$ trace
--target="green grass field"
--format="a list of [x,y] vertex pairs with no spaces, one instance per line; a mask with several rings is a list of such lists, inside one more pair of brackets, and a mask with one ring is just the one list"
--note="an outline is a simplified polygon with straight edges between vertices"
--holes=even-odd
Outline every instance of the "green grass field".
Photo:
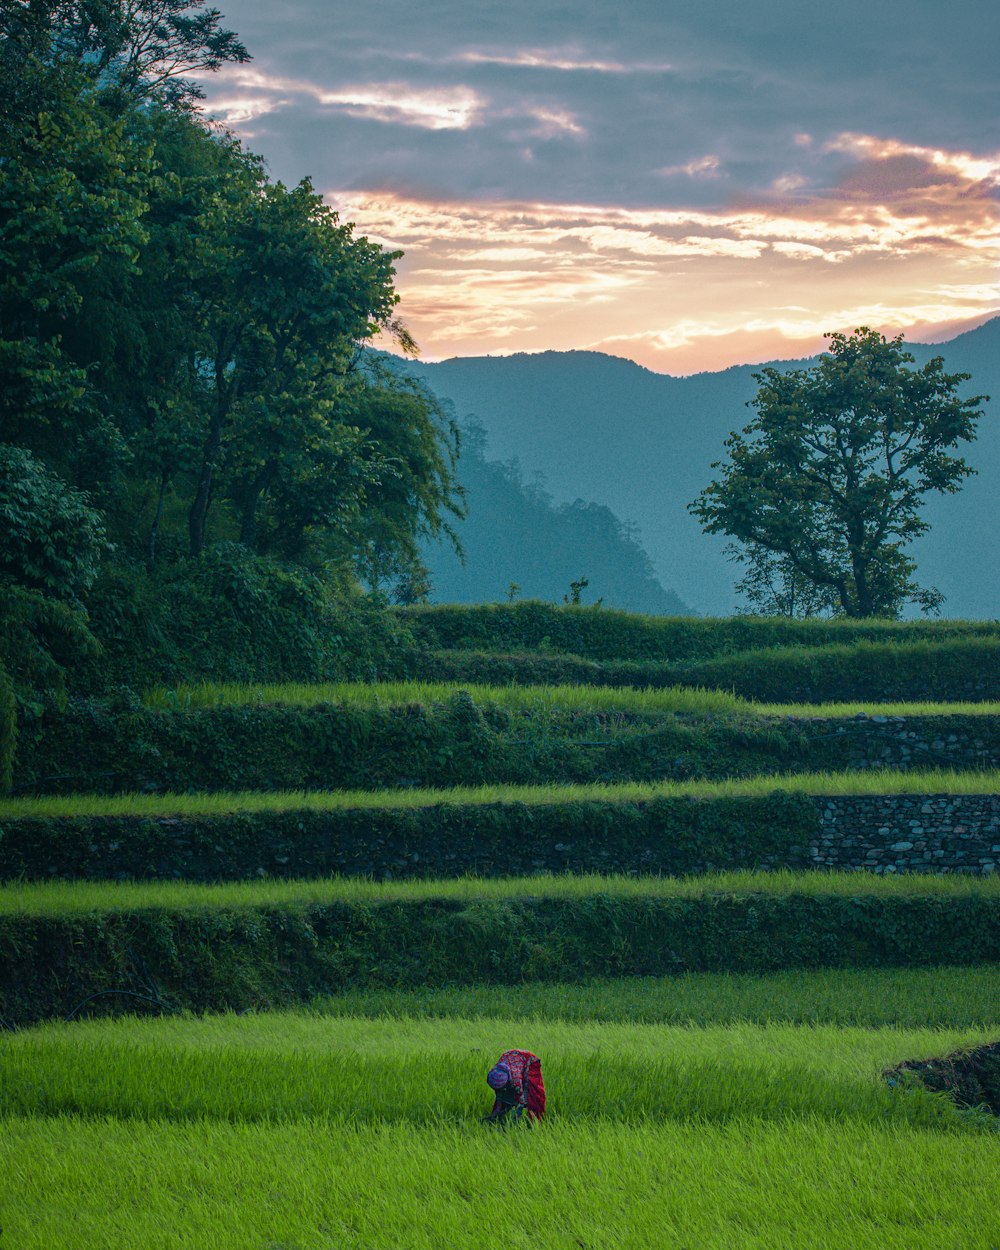
[[0,820],[21,818],[198,816],[237,812],[331,811],[348,809],[415,808],[444,804],[457,805],[501,803],[518,803],[536,806],[591,800],[637,802],[665,796],[700,798],[759,796],[781,791],[825,796],[879,794],[1000,794],[1000,770],[870,770],[855,772],[826,772],[774,775],[718,781],[677,781],[523,785],[494,784],[440,789],[415,787],[399,790],[262,791],[100,795],[86,794],[0,799]]
[[120,882],[98,881],[28,883],[14,882],[0,886],[0,915],[56,916],[84,912],[119,912],[150,908],[177,910],[235,906],[280,906],[289,904],[434,899],[580,898],[601,894],[632,897],[691,898],[720,894],[958,898],[1000,898],[1000,873],[986,876],[914,874],[883,875],[860,872],[782,872],[723,872],[676,878],[652,876],[541,875],[511,878],[464,878],[436,880],[374,881],[362,878],[271,880],[206,884],[179,882]]
[[[995,1038],[1000,1031],[996,968],[882,973],[809,973],[762,978],[702,977],[532,989],[531,1003],[518,991],[440,991],[437,1003],[419,994],[352,995],[291,1013],[52,1024],[0,1037],[0,1203],[4,1243],[19,1250],[181,1250],[292,1250],[514,1246],[539,1250],[686,1247],[696,1250],[860,1250],[995,1250],[1000,1232],[994,1185],[1000,1166],[1000,1136],[981,1113],[960,1113],[945,1096],[884,1080],[887,1066]],[[543,1057],[551,1114],[543,1126],[500,1134],[478,1123],[491,1101],[483,1076],[498,1053],[511,1044],[532,1048]],[[637,1012],[687,1011],[686,1025],[638,1022]],[[813,1012],[807,1023],[750,1023],[768,1004],[775,1017]],[[843,1012],[850,1001],[871,1019],[845,1027]],[[908,1023],[954,1014],[947,1028]],[[907,1028],[884,1026],[885,1013],[907,1019]]]
[[522,984],[515,987],[489,985],[401,990],[359,989],[316,1000],[307,1010],[321,1014],[384,1018],[497,1018],[514,1013],[524,1021],[615,1022],[701,1026],[741,1022],[846,1025],[871,1027],[1000,1029],[1000,965],[909,969],[841,969],[801,970],[760,975],[728,973],[686,973],[663,978],[596,979],[582,984]]
[[374,1122],[467,1123],[490,1109],[483,1075],[496,1056],[513,1044],[542,1054],[551,1091],[548,1113],[552,1120],[586,1119],[720,1122],[734,1118],[901,1121],[943,1128],[955,1127],[957,1116],[948,1100],[920,1089],[895,1090],[879,1077],[884,1070],[907,1059],[922,1059],[989,1042],[989,1030],[861,1028],[839,1026],[742,1023],[701,1027],[484,1018],[360,1018],[270,1012],[262,1015],[103,1022],[45,1026],[15,1035],[0,1048],[0,1109],[18,1115],[63,1114],[168,1120],[276,1121],[306,1116],[353,1124]]
[[0,1120],[0,1199],[5,1243],[14,1250],[423,1250],[481,1250],[497,1246],[518,1250],[763,1250],[995,1250],[1000,1238],[995,1186],[1000,1164],[1000,1140],[896,1125],[833,1124],[808,1118],[787,1124],[740,1119],[723,1124],[564,1122],[533,1132],[487,1133],[477,1125],[417,1127],[395,1123],[346,1129],[307,1119],[284,1124],[200,1122],[188,1124],[66,1118]]
[[147,707],[168,710],[275,704],[306,706],[329,704],[363,708],[445,703],[459,689],[467,691],[477,703],[498,705],[510,711],[539,714],[558,711],[598,714],[616,712],[647,716],[678,714],[713,716],[729,714],[845,718],[861,714],[891,716],[1000,715],[1000,702],[953,702],[781,704],[754,703],[726,691],[676,687],[660,690],[574,685],[542,686],[502,686],[447,682],[400,681],[375,683],[194,684],[151,690],[146,696]]

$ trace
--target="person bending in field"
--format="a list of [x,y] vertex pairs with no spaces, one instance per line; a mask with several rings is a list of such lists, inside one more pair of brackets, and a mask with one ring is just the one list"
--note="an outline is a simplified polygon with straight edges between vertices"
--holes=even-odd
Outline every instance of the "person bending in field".
[[513,1049],[504,1052],[487,1075],[487,1081],[495,1096],[493,1108],[484,1121],[504,1127],[511,1121],[515,1122],[526,1116],[529,1122],[544,1119],[546,1099],[540,1059],[530,1051]]

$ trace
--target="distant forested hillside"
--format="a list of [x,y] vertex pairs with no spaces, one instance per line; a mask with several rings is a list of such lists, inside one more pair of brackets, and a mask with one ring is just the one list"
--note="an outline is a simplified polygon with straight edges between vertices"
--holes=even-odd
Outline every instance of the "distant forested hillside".
[[[725,540],[704,535],[685,507],[711,479],[711,463],[723,457],[725,436],[751,419],[745,404],[756,392],[752,375],[762,366],[744,366],[682,378],[656,374],[626,360],[592,352],[548,352],[535,355],[454,359],[435,364],[406,365],[441,397],[452,401],[460,418],[473,413],[487,431],[487,455],[505,461],[516,456],[528,481],[539,470],[555,500],[570,503],[581,495],[638,524],[657,578],[699,612],[725,615],[736,607],[737,568],[725,556]],[[935,354],[944,356],[947,369],[972,373],[969,392],[992,394],[977,440],[964,454],[977,471],[955,496],[929,497],[926,514],[933,528],[915,547],[920,581],[936,586],[945,594],[944,615],[990,618],[1000,615],[1000,564],[997,560],[997,490],[1000,474],[1000,322],[1000,317],[943,345],[911,347],[919,365]],[[788,368],[809,362],[789,361]]]
[[555,503],[537,475],[527,482],[516,460],[503,463],[485,458],[486,434],[482,427],[474,422],[464,429],[459,474],[468,496],[468,519],[456,525],[466,556],[464,566],[448,544],[427,544],[422,555],[431,572],[432,600],[439,602],[487,602],[504,600],[512,582],[518,586],[517,597],[563,602],[572,582],[585,577],[589,584],[581,593],[582,604],[602,599],[606,605],[651,613],[687,615],[690,611],[677,595],[665,589],[655,577],[651,562],[633,529],[606,506],[578,498],[568,503]]

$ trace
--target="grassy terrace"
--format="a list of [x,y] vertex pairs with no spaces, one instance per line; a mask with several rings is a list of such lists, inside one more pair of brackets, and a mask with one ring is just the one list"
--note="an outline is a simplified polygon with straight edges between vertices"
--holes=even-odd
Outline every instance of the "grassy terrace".
[[879,1078],[888,1067],[984,1044],[992,1038],[988,1029],[910,1029],[743,1023],[698,1028],[624,1023],[523,1021],[514,1016],[486,1019],[383,1020],[271,1012],[256,1016],[219,1015],[47,1025],[16,1033],[0,1047],[0,1113],[84,1115],[163,1120],[279,1121],[307,1116],[332,1121],[425,1123],[470,1120],[490,1109],[482,1073],[509,1035],[544,1058],[552,1092],[547,1113],[554,1119],[723,1122],[737,1116],[785,1120],[798,1114],[828,1120],[897,1121],[956,1128],[953,1106],[920,1090],[894,1091]]
[[630,1125],[572,1120],[530,1133],[485,1134],[480,1125],[365,1125],[334,1132],[325,1121],[244,1124],[84,1120],[72,1117],[0,1120],[0,1197],[6,1239],[20,1250],[170,1250],[196,1246],[211,1250],[404,1247],[408,1250],[481,1250],[486,1244],[516,1250],[656,1250],[671,1246],[705,1250],[859,1250],[994,1250],[997,1244],[996,1174],[1000,1165],[1000,1140],[893,1124],[833,1123],[809,1116],[798,1122],[671,1123]]
[[682,973],[668,977],[598,978],[579,984],[521,984],[515,987],[490,985],[410,989],[352,989],[318,999],[301,1012],[389,1020],[412,1018],[500,1019],[513,1015],[526,1022],[546,1021],[669,1024],[693,1027],[743,1022],[756,1023],[822,1024],[898,1028],[989,1028],[1000,1038],[1000,964],[974,967],[830,969],[779,972],[761,976],[742,973]]
[[89,882],[15,883],[0,887],[0,916],[56,916],[90,912],[127,912],[145,909],[200,910],[222,907],[278,908],[294,904],[370,903],[435,899],[467,901],[537,898],[578,899],[600,894],[616,897],[690,899],[719,895],[899,898],[967,898],[1000,899],[1000,874],[985,876],[910,874],[887,876],[859,872],[835,873],[777,871],[771,872],[727,872],[680,878],[607,876],[574,874],[488,879],[469,878],[383,882],[352,878],[240,882],[209,884],[162,882]]
[[145,700],[148,707],[159,710],[198,709],[232,706],[286,705],[307,707],[325,704],[362,708],[444,703],[459,689],[467,691],[477,703],[491,703],[513,712],[542,714],[546,712],[615,713],[649,716],[682,714],[710,716],[724,714],[844,718],[860,715],[922,717],[957,715],[1000,716],[1000,702],[955,702],[776,704],[754,703],[724,691],[675,687],[663,690],[650,690],[579,685],[539,686],[499,686],[457,683],[411,681],[407,682],[255,685],[205,683],[150,690]]
[[765,795],[780,791],[821,796],[883,794],[944,795],[1000,793],[1000,770],[906,770],[868,770],[860,772],[831,772],[775,775],[722,781],[638,782],[555,785],[490,785],[442,789],[413,788],[391,791],[258,791],[175,794],[74,795],[0,799],[0,820],[67,818],[205,816],[241,812],[339,811],[353,809],[413,808],[516,803],[538,806],[595,801],[641,802],[663,797],[707,799]]

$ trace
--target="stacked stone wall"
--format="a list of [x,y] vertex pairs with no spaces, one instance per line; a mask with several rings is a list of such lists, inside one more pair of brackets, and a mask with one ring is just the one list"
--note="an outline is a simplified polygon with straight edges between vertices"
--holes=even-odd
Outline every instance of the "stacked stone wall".
[[803,851],[803,865],[835,869],[863,869],[880,873],[919,872],[991,874],[1000,865],[1000,795],[855,795],[817,798],[820,819],[815,839]]

